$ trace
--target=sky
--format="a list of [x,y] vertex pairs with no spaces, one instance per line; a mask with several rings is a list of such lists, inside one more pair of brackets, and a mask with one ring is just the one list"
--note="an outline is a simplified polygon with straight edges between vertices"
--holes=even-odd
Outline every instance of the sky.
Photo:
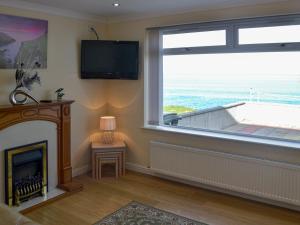
[[[47,34],[48,30],[48,21],[44,20],[34,19],[22,17],[6,15],[4,14],[0,14],[0,32],[4,33],[16,40],[18,46],[17,50],[21,42],[33,40],[45,34]],[[10,46],[6,47],[4,48],[10,49]],[[14,46],[11,47],[14,48]]]
[[228,79],[226,80],[235,79],[251,80],[264,79],[276,80],[296,79],[300,79],[300,52],[274,52],[272,53],[241,53],[219,54],[182,55],[164,56],[163,62],[164,74],[165,79],[184,79],[197,80]]
[[[299,79],[300,73],[300,52],[270,52],[268,53],[237,53],[215,54],[172,55],[168,56],[164,56],[163,63],[164,75],[165,79],[175,80],[175,79],[202,80],[216,80],[220,79],[233,80],[241,79],[246,80],[259,80],[257,79],[274,80]],[[240,28],[238,29],[239,45],[248,44],[279,43],[300,42],[300,25],[288,25],[287,26]],[[193,31],[183,33],[169,34],[163,35],[163,49],[186,47],[217,46],[226,46],[226,29],[218,30],[197,32]]]

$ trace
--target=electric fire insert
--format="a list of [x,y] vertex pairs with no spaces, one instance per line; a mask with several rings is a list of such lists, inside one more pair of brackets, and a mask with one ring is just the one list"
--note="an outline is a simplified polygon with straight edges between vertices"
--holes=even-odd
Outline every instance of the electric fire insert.
[[5,201],[8,206],[19,206],[23,202],[31,199],[38,196],[43,196],[47,194],[48,188],[47,155],[47,148],[48,144],[47,141],[40,142],[5,150]]

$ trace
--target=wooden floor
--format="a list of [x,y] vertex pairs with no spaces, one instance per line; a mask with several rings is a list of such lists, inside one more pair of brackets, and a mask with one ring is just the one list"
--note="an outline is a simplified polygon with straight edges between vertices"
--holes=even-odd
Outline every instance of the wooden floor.
[[162,209],[212,225],[300,225],[300,213],[270,206],[238,198],[172,182],[136,173],[130,172],[125,176],[117,180],[110,178],[106,178],[101,181],[94,181],[90,176],[84,175],[75,179],[85,184],[84,191],[57,201],[53,203],[37,209],[27,214],[31,219],[44,225],[90,225],[118,209],[133,200],[141,202]]

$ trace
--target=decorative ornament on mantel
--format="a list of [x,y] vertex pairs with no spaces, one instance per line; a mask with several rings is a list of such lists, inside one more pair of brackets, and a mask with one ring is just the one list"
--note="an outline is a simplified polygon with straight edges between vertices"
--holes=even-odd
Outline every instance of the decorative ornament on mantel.
[[[32,90],[32,85],[35,83],[41,84],[40,78],[38,74],[38,70],[37,72],[36,69],[41,67],[40,63],[36,62],[35,63],[30,70],[26,70],[24,68],[24,63],[21,63],[18,67],[15,74],[16,84],[16,88],[10,93],[9,98],[11,104],[14,105],[23,105],[27,103],[29,98],[35,102],[35,103],[39,104],[39,101],[27,92]],[[23,96],[23,99],[18,99],[17,96]]]
[[55,92],[57,96],[57,101],[62,101],[62,99],[65,94],[64,93],[64,89],[62,88],[60,88],[55,91]]

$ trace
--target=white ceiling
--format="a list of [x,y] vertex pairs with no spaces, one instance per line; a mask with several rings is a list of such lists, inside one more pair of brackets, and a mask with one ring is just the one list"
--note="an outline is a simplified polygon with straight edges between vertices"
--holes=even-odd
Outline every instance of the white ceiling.
[[204,10],[248,5],[252,5],[275,2],[283,2],[288,0],[118,0],[121,6],[117,8],[112,6],[112,5],[115,0],[0,0],[0,5],[7,5],[33,9],[34,8],[41,9],[45,6],[50,11],[56,10],[56,11],[73,13],[89,16],[95,18],[111,20],[117,20],[164,15],[199,10]]

